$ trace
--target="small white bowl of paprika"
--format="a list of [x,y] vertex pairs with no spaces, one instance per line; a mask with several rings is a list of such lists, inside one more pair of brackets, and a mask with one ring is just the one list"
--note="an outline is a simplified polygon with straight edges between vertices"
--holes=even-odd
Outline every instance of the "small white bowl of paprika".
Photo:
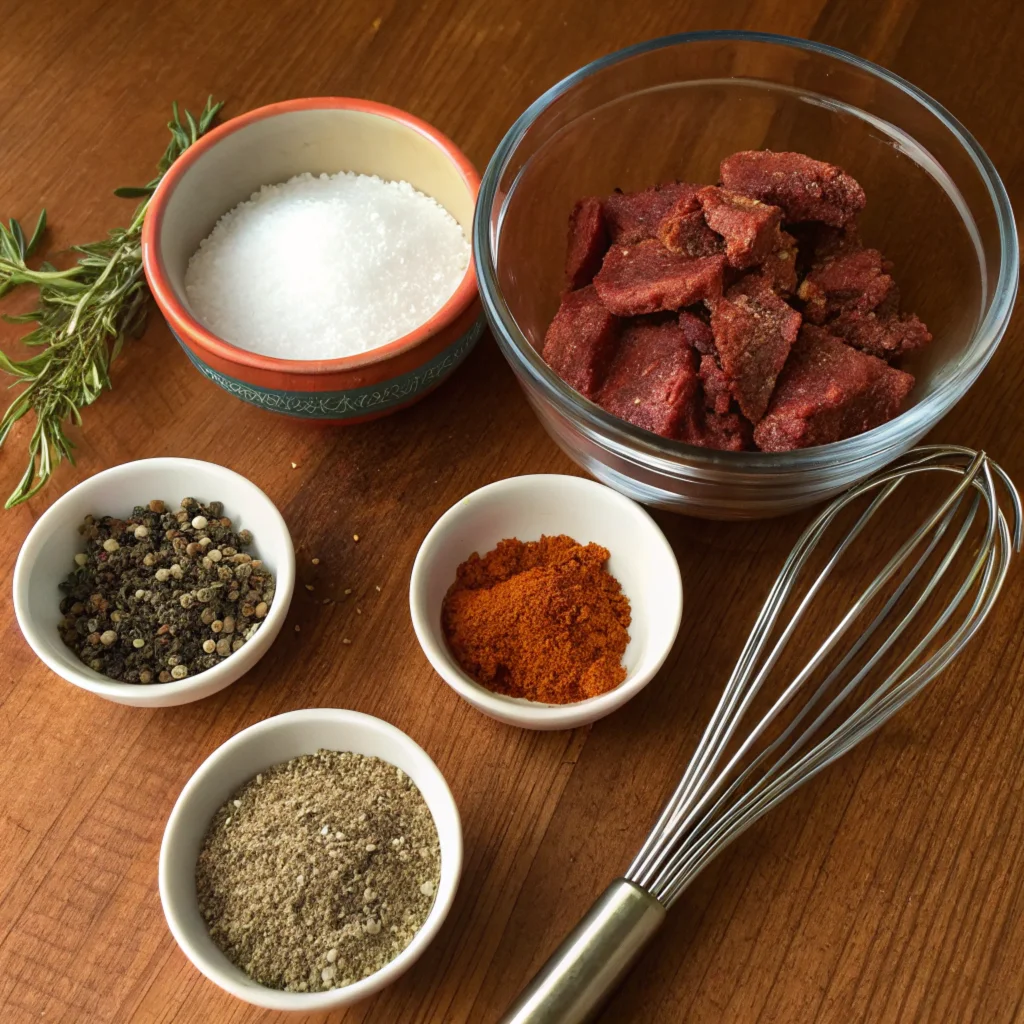
[[[569,729],[590,723],[616,710],[642,690],[659,671],[673,647],[682,618],[683,590],[679,568],[671,546],[651,516],[638,503],[595,481],[575,476],[544,474],[509,478],[484,487],[468,495],[441,516],[422,543],[413,567],[410,585],[410,609],[417,638],[430,663],[449,686],[480,711],[507,724],[539,730]],[[528,542],[564,534],[583,545],[594,543],[609,550],[606,570],[617,580],[630,604],[629,642],[621,659],[626,679],[610,690],[574,703],[544,703],[494,692],[468,674],[459,664],[444,634],[441,609],[459,568],[474,553],[484,556],[505,539]]]

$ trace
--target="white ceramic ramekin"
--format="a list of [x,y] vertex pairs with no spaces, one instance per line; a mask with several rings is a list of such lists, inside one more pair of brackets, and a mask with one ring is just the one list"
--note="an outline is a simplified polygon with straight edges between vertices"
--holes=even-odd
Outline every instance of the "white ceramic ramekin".
[[[678,563],[665,536],[649,514],[636,503],[604,485],[580,477],[545,474],[509,478],[484,487],[463,498],[437,521],[423,542],[414,564],[410,585],[410,605],[414,629],[424,651],[436,671],[461,696],[489,716],[512,725],[541,730],[573,728],[596,720],[619,708],[647,685],[661,667],[674,644],[681,620],[683,595]],[[595,542],[610,550],[608,571],[619,580],[632,608],[631,640],[623,659],[628,673],[624,683],[607,693],[574,704],[549,705],[493,693],[473,680],[455,662],[441,630],[441,605],[446,592],[455,579],[457,567],[474,552],[484,555],[506,537],[527,541],[565,533],[581,543]]]
[[[406,734],[380,719],[353,711],[334,709],[307,709],[286,713],[260,722],[238,733],[211,754],[186,784],[169,817],[160,851],[159,886],[164,913],[171,931],[186,956],[207,978],[236,997],[265,1008],[316,1013],[352,1004],[368,997],[395,981],[418,959],[439,930],[454,900],[462,867],[462,831],[457,807],[443,776],[428,755]],[[441,875],[433,908],[408,947],[382,969],[352,985],[314,993],[287,992],[260,986],[229,961],[212,940],[198,909],[194,871],[204,835],[217,810],[242,784],[273,765],[322,749],[349,751],[381,758],[402,769],[420,790],[437,826],[441,852]]]
[[[36,522],[23,545],[15,567],[13,588],[14,606],[20,628],[33,650],[53,671],[71,683],[114,702],[141,707],[176,706],[206,697],[230,685],[256,664],[273,643],[286,618],[294,588],[295,570],[294,549],[288,529],[275,504],[254,484],[233,471],[211,463],[181,458],[156,458],[123,464],[92,476],[63,495]],[[172,509],[186,495],[206,502],[219,500],[236,528],[250,529],[255,540],[250,550],[268,566],[276,578],[275,596],[269,612],[256,634],[240,649],[215,667],[181,680],[143,685],[118,682],[88,668],[64,643],[59,633],[61,591],[57,587],[74,567],[74,556],[84,545],[77,529],[87,515],[127,515],[133,507],[160,498]]]

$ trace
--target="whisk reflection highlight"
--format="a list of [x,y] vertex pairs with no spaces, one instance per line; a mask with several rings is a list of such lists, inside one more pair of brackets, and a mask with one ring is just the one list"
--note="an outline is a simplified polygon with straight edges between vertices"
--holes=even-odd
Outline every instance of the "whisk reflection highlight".
[[[625,876],[613,883],[557,950],[503,1018],[503,1024],[580,1024],[591,1019],[662,923],[666,911],[717,854],[787,796],[870,735],[913,698],[961,652],[990,612],[1007,574],[1012,552],[1021,548],[1022,507],[1010,478],[983,453],[951,445],[919,447],[832,501],[806,529],[781,569],[688,767]],[[883,506],[904,484],[938,474],[954,475],[955,485],[870,580],[763,713],[751,710],[809,610],[826,596],[825,586],[840,564],[847,568],[863,531],[884,521]],[[837,537],[837,524],[866,504],[851,526]],[[826,550],[822,568],[808,569],[820,549]],[[1008,501],[1012,511],[1012,530],[1000,503]],[[895,530],[901,525],[889,519],[884,528]]]

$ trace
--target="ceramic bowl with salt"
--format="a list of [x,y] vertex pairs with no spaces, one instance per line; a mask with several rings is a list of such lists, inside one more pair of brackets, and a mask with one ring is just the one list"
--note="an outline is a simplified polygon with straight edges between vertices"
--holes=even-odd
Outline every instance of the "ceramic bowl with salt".
[[[378,418],[410,405],[444,381],[465,360],[483,329],[472,257],[452,296],[425,322],[397,339],[355,354],[325,359],[285,358],[261,354],[225,340],[205,326],[190,303],[185,282],[189,262],[221,217],[268,185],[277,185],[304,174],[331,175],[346,171],[409,184],[444,207],[469,239],[480,175],[450,139],[411,114],[376,102],[349,98],[314,98],[285,101],[253,110],[216,127],[187,150],[170,168],[153,197],[143,230],[143,260],[150,289],[171,330],[198,371],[232,395],[261,408],[319,422],[351,423]],[[299,254],[284,252],[280,259],[297,259]]]

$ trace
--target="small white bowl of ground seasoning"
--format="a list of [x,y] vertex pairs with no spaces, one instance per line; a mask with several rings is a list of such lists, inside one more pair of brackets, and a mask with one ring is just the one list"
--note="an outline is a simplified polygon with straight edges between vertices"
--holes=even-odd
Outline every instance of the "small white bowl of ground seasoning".
[[160,853],[159,888],[169,928],[187,957],[208,979],[241,999],[268,1009],[319,1012],[361,1001],[395,981],[417,960],[440,928],[453,902],[461,871],[462,837],[459,815],[446,781],[426,753],[404,733],[380,719],[344,709],[309,709],[282,714],[245,729],[215,751],[186,784],[168,820]]
[[456,692],[483,713],[511,725],[542,730],[574,728],[604,717],[638,694],[658,672],[673,647],[681,621],[683,594],[679,568],[670,544],[651,516],[634,501],[594,480],[551,474],[514,477],[493,483],[466,496],[439,519],[420,546],[410,578],[410,608],[417,639],[435,670]]
[[136,706],[173,706],[196,700],[223,689],[253,667],[273,643],[286,617],[294,586],[294,550],[286,524],[271,500],[249,480],[223,467],[194,459],[160,458],[128,463],[94,475],[62,496],[36,522],[22,547],[14,572],[14,607],[19,624],[32,649],[54,672],[75,685],[113,701]]

